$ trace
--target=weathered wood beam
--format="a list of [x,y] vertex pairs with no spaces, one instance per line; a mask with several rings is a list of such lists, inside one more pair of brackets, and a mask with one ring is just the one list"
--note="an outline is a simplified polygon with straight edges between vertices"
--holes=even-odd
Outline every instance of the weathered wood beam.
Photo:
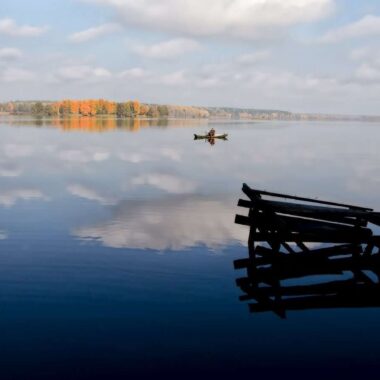
[[352,210],[327,207],[315,206],[299,204],[295,204],[287,202],[282,202],[265,200],[249,201],[250,200],[239,199],[238,206],[246,208],[254,208],[261,210],[268,206],[276,213],[292,215],[310,218],[357,226],[366,226],[368,222],[376,224],[380,224],[380,213],[359,211],[360,210]]
[[[267,232],[257,232],[255,235],[255,242],[264,242],[269,240],[267,239],[279,239],[285,242],[297,242],[301,241],[305,243],[310,242],[342,243],[367,243],[372,236],[372,230],[365,228],[356,229],[354,228],[341,228],[340,226],[335,229],[330,228],[330,226],[326,226],[320,225],[320,227],[311,228],[312,224],[308,222],[305,222],[305,226],[301,226],[303,231],[297,230],[295,223],[290,223],[289,227],[292,231],[288,232],[281,231],[281,233]],[[236,215],[235,219],[235,223],[248,226],[252,226],[253,222],[248,216]],[[315,223],[314,226],[318,226]]]
[[250,199],[253,198],[264,195],[273,197],[277,197],[302,201],[319,204],[329,205],[334,206],[343,207],[355,210],[373,211],[373,209],[352,205],[340,203],[325,201],[309,198],[294,196],[289,195],[285,194],[269,192],[255,189],[251,189],[248,185],[244,183],[242,189],[242,190]]

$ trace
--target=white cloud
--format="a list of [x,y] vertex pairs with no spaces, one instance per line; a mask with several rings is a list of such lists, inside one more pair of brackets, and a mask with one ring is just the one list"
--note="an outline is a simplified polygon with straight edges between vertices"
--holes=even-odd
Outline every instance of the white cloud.
[[334,43],[354,38],[374,36],[380,36],[380,16],[368,15],[359,20],[339,28],[331,30],[321,37],[319,41],[325,43]]
[[0,61],[11,61],[16,60],[22,57],[22,53],[19,49],[15,48],[0,48]]
[[118,154],[118,156],[120,159],[120,160],[136,164],[143,162],[150,161],[152,160],[152,157],[150,155],[143,153],[136,153],[132,152],[130,153],[122,152]]
[[135,79],[142,79],[148,77],[150,74],[150,72],[140,67],[135,67],[123,71],[118,75],[122,78]]
[[254,66],[263,61],[265,61],[269,58],[271,54],[269,50],[257,50],[259,51],[239,55],[231,60],[225,60],[219,63],[207,64],[200,68],[193,76],[190,80],[190,82],[195,84],[199,88],[214,88],[228,85],[244,84],[251,77],[259,72],[257,68]]
[[8,233],[6,231],[2,230],[0,230],[0,240],[4,240],[8,238]]
[[380,53],[375,47],[365,46],[352,50],[349,55],[350,59],[356,62],[358,62],[358,66],[354,72],[353,76],[350,79],[351,82],[356,82],[359,84],[367,85],[372,84],[379,84],[380,80]]
[[40,27],[25,25],[20,26],[16,24],[14,20],[10,18],[0,19],[0,34],[3,34],[15,37],[35,37],[44,33],[49,29],[46,26]]
[[379,82],[380,80],[380,66],[375,66],[371,64],[367,63],[363,63],[365,64],[362,64],[357,68],[355,72],[355,76],[358,80],[366,82]]
[[159,150],[151,152],[146,152],[142,151],[138,152],[121,152],[117,154],[120,160],[135,164],[144,162],[148,162],[159,161],[162,157],[169,158],[170,160],[179,162],[182,158],[182,154],[180,150],[175,148],[169,147],[164,147]]
[[251,65],[265,60],[269,58],[271,53],[267,50],[262,50],[256,52],[243,54],[237,57],[237,62],[244,65]]
[[25,82],[34,80],[36,76],[32,71],[18,68],[6,68],[4,71],[0,72],[0,81],[8,83],[17,82]]
[[24,144],[5,144],[3,147],[3,151],[4,155],[10,158],[27,157],[31,156],[34,153],[35,149],[32,145]]
[[0,205],[7,207],[13,206],[19,200],[26,200],[39,199],[48,200],[48,198],[39,190],[31,188],[25,188],[21,189],[16,189],[4,191],[0,191]]
[[163,157],[166,157],[174,161],[181,161],[182,156],[180,150],[175,148],[165,147],[167,148],[162,148],[160,152]]
[[173,194],[182,194],[194,192],[197,187],[195,183],[189,180],[172,175],[168,174],[154,173],[149,174],[144,174],[140,176],[136,177],[131,180],[131,184],[136,186],[139,185],[148,185],[167,192]]
[[85,30],[71,34],[69,37],[69,41],[76,43],[80,43],[88,41],[96,38],[102,36],[113,33],[121,29],[120,25],[115,23],[108,23],[95,27],[89,28]]
[[169,59],[178,58],[183,54],[191,52],[196,50],[200,48],[200,44],[196,41],[192,39],[186,38],[178,38],[174,39],[149,45],[145,45],[141,44],[135,46],[133,49],[137,54],[146,58],[161,59]]
[[243,227],[236,225],[233,221],[236,211],[234,205],[236,200],[200,197],[189,195],[172,198],[137,202],[122,202],[117,205],[111,219],[97,225],[78,228],[72,232],[74,236],[84,240],[96,240],[109,247],[120,248],[166,250],[182,250],[193,247],[203,245],[211,249],[216,249],[231,244],[246,244],[248,231]]
[[69,81],[93,81],[110,78],[112,75],[110,71],[104,68],[100,67],[94,67],[86,65],[72,65],[68,66],[65,66],[58,69],[55,76],[60,80]]
[[180,86],[185,84],[188,82],[188,78],[186,77],[185,72],[184,70],[180,70],[167,74],[162,75],[155,78],[154,82],[165,85],[170,86]]
[[142,0],[138,1],[132,0],[87,0],[87,1],[112,7],[117,13],[128,24],[164,31],[184,34],[192,36],[224,36],[251,39],[265,36],[274,29],[288,27],[292,25],[319,20],[329,15],[334,8],[335,0],[232,0],[228,1],[210,0],[203,2],[196,0]]
[[350,59],[355,60],[355,61],[365,59],[370,58],[373,56],[374,50],[369,48],[370,47],[361,47],[351,51],[349,55]]
[[100,203],[102,205],[112,205],[116,203],[115,199],[100,195],[98,192],[88,187],[78,184],[72,184],[67,187],[68,192],[75,196],[82,198]]
[[110,154],[107,152],[101,150],[97,151],[93,149],[89,149],[81,150],[69,149],[71,150],[63,150],[59,152],[58,157],[63,161],[75,163],[101,162],[109,159]]

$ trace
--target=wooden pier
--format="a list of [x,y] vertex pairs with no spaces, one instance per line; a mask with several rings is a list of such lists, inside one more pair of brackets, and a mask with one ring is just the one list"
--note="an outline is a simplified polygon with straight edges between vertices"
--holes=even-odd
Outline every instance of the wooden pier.
[[[243,301],[249,301],[250,312],[272,311],[284,319],[288,310],[300,310],[321,308],[368,307],[380,307],[380,236],[374,236],[370,224],[380,226],[380,214],[371,209],[357,206],[274,193],[252,189],[245,184],[242,190],[249,199],[240,199],[238,205],[248,210],[248,216],[236,215],[235,222],[249,227],[248,244],[248,258],[233,261],[236,269],[244,269],[247,275],[235,281],[244,294],[239,298]],[[286,285],[287,280],[298,281],[298,284]]]

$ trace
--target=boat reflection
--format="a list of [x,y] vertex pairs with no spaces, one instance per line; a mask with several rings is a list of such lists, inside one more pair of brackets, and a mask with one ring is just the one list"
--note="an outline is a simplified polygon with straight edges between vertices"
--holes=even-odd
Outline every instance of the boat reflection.
[[[273,194],[253,190],[245,186],[243,189],[250,201],[240,200],[238,205],[249,208],[249,217],[237,216],[235,222],[251,226],[248,241],[249,257],[233,261],[235,269],[246,269],[246,276],[236,279],[236,285],[245,293],[239,297],[241,301],[249,301],[249,311],[254,312],[272,311],[282,318],[286,318],[286,312],[290,310],[301,310],[314,309],[380,307],[380,236],[374,236],[368,225],[370,223],[379,225],[379,214],[364,208],[327,202],[303,199],[301,201],[325,204],[316,206],[304,203],[280,202],[261,198],[263,195],[280,196]],[[294,197],[280,195],[286,198],[294,200]]]

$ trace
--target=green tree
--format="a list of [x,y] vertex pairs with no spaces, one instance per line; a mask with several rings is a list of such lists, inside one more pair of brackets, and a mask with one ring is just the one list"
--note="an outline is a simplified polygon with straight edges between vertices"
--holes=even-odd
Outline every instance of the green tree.
[[152,107],[151,105],[147,114],[147,116],[156,118],[157,117],[161,116],[160,115],[158,108],[156,105],[152,105]]
[[168,117],[169,113],[168,108],[166,105],[159,105],[158,108],[158,112],[161,117]]
[[43,102],[37,102],[32,105],[32,113],[35,115],[42,116],[44,113],[44,107],[42,103]]

